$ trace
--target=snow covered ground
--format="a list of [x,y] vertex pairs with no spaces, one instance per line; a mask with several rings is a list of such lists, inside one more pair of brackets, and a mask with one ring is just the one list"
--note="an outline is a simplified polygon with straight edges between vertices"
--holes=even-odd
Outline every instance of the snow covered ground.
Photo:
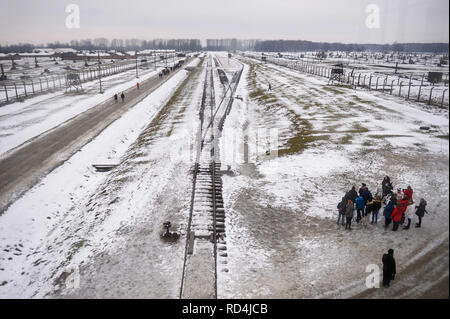
[[[418,297],[431,285],[428,279],[420,279],[419,272],[413,273],[413,281],[401,273],[421,252],[439,248],[441,259],[447,266],[433,280],[448,278],[448,150],[448,110],[427,109],[420,105],[363,91],[327,85],[324,80],[254,60],[242,59],[246,64],[242,82],[236,94],[243,97],[243,101],[236,100],[224,128],[224,136],[231,136],[242,143],[248,135],[250,159],[248,164],[244,162],[243,146],[223,139],[221,151],[223,165],[231,165],[237,176],[223,176],[223,188],[227,217],[228,273],[220,278],[219,297],[246,298],[267,297],[271,298],[348,297],[365,290],[366,266],[370,264],[380,265],[382,254],[389,248],[394,248],[400,273],[397,280],[399,286],[405,281],[418,286],[410,296]],[[415,202],[422,197],[427,198],[429,213],[424,219],[424,226],[420,229],[401,230],[397,233],[383,229],[381,216],[378,224],[365,228],[356,224],[353,231],[347,231],[341,226],[336,225],[337,213],[336,205],[347,190],[364,182],[375,193],[385,175],[389,175],[396,187],[412,186],[415,190]],[[253,134],[260,128],[273,129],[278,134],[279,144],[260,149],[251,143]],[[278,157],[266,156],[266,149],[273,153],[278,145]],[[420,130],[419,126],[431,126],[429,131]],[[387,297],[381,289],[377,297]],[[273,91],[267,91],[269,82]]]
[[[223,196],[226,213],[227,272],[218,272],[218,297],[243,298],[339,298],[356,296],[371,297],[421,297],[448,278],[448,221],[449,135],[448,110],[431,108],[384,94],[327,85],[325,79],[245,58],[228,60],[227,52],[213,54],[229,79],[244,64],[244,69],[231,111],[226,120],[220,143],[220,155],[223,168],[230,164],[233,174],[223,176]],[[14,203],[0,218],[0,297],[108,297],[179,298],[192,185],[193,140],[199,124],[199,113],[207,60],[194,59],[192,71],[181,71],[107,128],[103,132]],[[364,182],[374,193],[385,175],[389,175],[396,187],[413,186],[416,200],[426,197],[430,214],[426,215],[421,229],[400,230],[395,233],[382,227],[382,216],[377,225],[355,225],[351,232],[336,224],[337,214],[336,205],[347,190]],[[11,110],[0,124],[6,127],[16,115],[22,124],[0,139],[2,153],[20,144],[19,137],[26,134],[29,138],[51,128],[45,119],[53,113],[49,107],[34,113],[30,103],[22,113]],[[398,275],[390,290],[365,291],[366,265],[380,265],[382,255],[389,247],[394,249],[398,267]],[[70,116],[64,107],[60,112],[70,118],[89,105],[76,97],[54,97],[76,108]],[[166,242],[160,238],[164,221],[172,221],[172,229],[182,235],[178,241]],[[105,161],[119,165],[109,172],[96,172],[90,164]],[[216,106],[225,90],[214,71]],[[429,126],[430,130],[420,130],[419,126]],[[118,89],[114,87],[108,98]]]
[[82,84],[84,92],[79,94],[73,93],[56,92],[38,96],[28,99],[23,102],[17,102],[0,107],[0,155],[18,146],[32,138],[41,134],[53,128],[75,116],[107,100],[111,99],[115,93],[120,93],[135,85],[137,81],[141,82],[151,77],[156,75],[161,65],[155,70],[149,69],[141,73],[139,79],[136,79],[134,70],[129,71],[103,78],[102,80],[103,94],[98,94],[99,86],[98,81],[93,81]]
[[[186,123],[194,123],[197,98],[193,98],[192,94],[198,94],[197,81],[185,81],[188,75],[187,71],[182,70],[102,132],[98,137],[84,147],[68,161],[51,173],[12,205],[0,218],[1,247],[0,252],[0,297],[48,297],[73,293],[65,285],[68,276],[81,275],[81,289],[74,294],[80,296],[143,296],[148,296],[146,289],[153,288],[154,297],[176,297],[176,292],[171,285],[166,291],[145,285],[148,280],[154,281],[156,276],[162,276],[156,285],[163,285],[172,268],[170,257],[173,253],[178,266],[182,265],[184,246],[181,242],[173,245],[178,248],[174,253],[171,245],[151,245],[159,241],[159,231],[168,214],[175,214],[179,221],[173,219],[175,226],[182,223],[191,184],[189,176],[190,161],[182,161],[184,166],[177,165],[184,157],[169,162],[167,144],[174,141],[185,144]],[[91,167],[92,163],[106,161],[121,164],[110,173],[98,173]],[[161,192],[173,197],[173,204],[178,210],[157,206]],[[153,256],[146,254],[147,260],[139,253],[142,246],[153,250]],[[145,266],[139,268],[135,256],[128,258],[127,254],[138,254],[138,258]],[[140,242],[128,239],[131,235],[139,236]],[[96,272],[96,267],[106,267],[100,273]],[[178,283],[182,273],[172,278]],[[170,115],[170,124],[162,121]],[[137,283],[142,284],[137,289],[130,291]],[[185,101],[195,101],[190,107]],[[119,268],[107,270],[119,263]],[[196,59],[191,64],[196,65],[200,61]],[[198,71],[190,76],[198,77]],[[181,96],[174,100],[173,94]],[[184,175],[179,174],[178,168],[183,171]],[[174,129],[183,126],[183,131]],[[172,185],[174,178],[179,181]],[[107,261],[101,258],[108,255]],[[146,275],[153,272],[153,277]],[[124,278],[130,281],[121,282]]]

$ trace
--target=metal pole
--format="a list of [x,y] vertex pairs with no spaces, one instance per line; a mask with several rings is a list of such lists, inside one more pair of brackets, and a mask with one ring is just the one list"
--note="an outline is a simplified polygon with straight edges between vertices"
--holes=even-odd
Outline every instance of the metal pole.
[[441,107],[443,107],[444,103],[445,91],[446,93],[447,89],[444,89],[443,91],[441,103]]
[[136,78],[139,78],[138,73],[138,61],[137,50],[135,54],[136,58],[136,62],[135,60],[136,64]]
[[98,52],[98,67],[99,77],[100,91],[101,95],[103,93],[102,86],[101,72],[100,61],[99,50]]
[[16,99],[18,99],[18,95],[16,83],[14,82],[15,93],[16,95]]
[[430,91],[430,93],[428,105],[431,105],[432,94],[434,87],[432,87]]
[[409,87],[408,91],[407,100],[409,100],[411,86],[412,74],[411,75],[409,81]]
[[7,89],[5,84],[4,86],[6,98],[7,103],[9,101]]

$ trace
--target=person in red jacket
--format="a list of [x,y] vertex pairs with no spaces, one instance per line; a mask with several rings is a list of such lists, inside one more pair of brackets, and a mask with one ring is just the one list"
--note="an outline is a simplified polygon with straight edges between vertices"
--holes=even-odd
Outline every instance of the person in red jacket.
[[406,196],[403,199],[399,200],[394,210],[391,215],[391,218],[393,222],[393,231],[397,231],[403,215],[405,212],[409,201]]
[[408,200],[411,200],[413,196],[413,188],[412,190],[411,186],[407,186],[407,189],[403,189],[403,192],[406,197],[407,195]]

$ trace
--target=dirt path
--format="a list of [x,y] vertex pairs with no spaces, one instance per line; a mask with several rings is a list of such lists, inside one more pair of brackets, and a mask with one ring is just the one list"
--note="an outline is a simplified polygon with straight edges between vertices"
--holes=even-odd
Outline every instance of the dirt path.
[[19,197],[27,190],[38,182],[44,176],[60,165],[112,123],[137,103],[141,101],[180,70],[180,68],[161,79],[156,76],[141,83],[139,91],[133,86],[125,91],[125,102],[115,103],[112,98],[103,103],[96,106],[63,123],[54,129],[38,136],[4,155],[0,160],[0,215]]

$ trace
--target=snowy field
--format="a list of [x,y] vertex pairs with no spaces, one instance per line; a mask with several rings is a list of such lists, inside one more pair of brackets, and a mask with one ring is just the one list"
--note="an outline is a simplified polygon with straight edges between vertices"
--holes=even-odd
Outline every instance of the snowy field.
[[[153,247],[148,243],[158,242],[160,228],[166,213],[176,211],[162,207],[157,208],[158,192],[177,198],[178,193],[189,197],[189,162],[182,167],[184,175],[178,175],[176,161],[164,162],[167,157],[166,143],[172,139],[166,134],[184,118],[184,111],[176,106],[184,104],[196,92],[192,86],[198,86],[196,81],[185,81],[189,73],[182,70],[105,130],[63,165],[57,168],[10,207],[0,218],[1,250],[0,297],[50,297],[60,293],[61,286],[65,287],[65,278],[74,271],[73,265],[79,267],[84,287],[81,296],[121,296],[137,282],[145,284],[144,280],[153,280],[142,272],[125,283],[117,281],[119,272],[125,276],[134,274],[128,267],[136,268],[136,257],[124,259],[124,253],[139,254],[140,248],[133,250],[124,246],[128,241],[134,248],[139,242],[126,240],[126,235],[140,236],[141,246],[151,248],[156,259],[159,255],[160,263],[156,265],[150,255],[148,262],[155,267],[153,272],[162,278],[160,282],[166,278],[164,269],[170,261],[165,258],[173,254],[171,246]],[[101,271],[106,277],[102,287],[99,283],[94,266],[98,259],[104,267],[112,266],[111,258],[130,263],[109,272]],[[90,164],[99,160],[121,163],[120,168],[108,174],[96,172]],[[171,104],[171,123],[162,122],[165,117],[159,111]],[[158,290],[154,294],[174,298],[176,294],[173,289],[165,292]],[[147,296],[147,290],[135,290],[127,296]],[[86,287],[92,277],[97,279],[92,286],[99,287],[98,291]],[[172,96],[181,87],[183,93],[174,101]],[[150,218],[151,212],[162,213],[158,219]],[[155,144],[161,151],[144,150]],[[185,113],[192,117],[196,115],[192,107]],[[183,197],[171,205],[183,205]],[[110,259],[106,261],[101,259],[111,251]],[[178,254],[182,256],[184,246],[180,244]],[[178,178],[180,182],[172,186],[173,177]],[[162,163],[167,163],[167,168],[163,173]],[[177,257],[178,265],[182,265],[182,258]],[[161,130],[153,129],[160,122]],[[191,64],[200,63],[197,58]],[[136,229],[134,223],[138,223],[140,228]],[[166,140],[158,141],[159,136]],[[190,117],[186,123],[193,122]],[[181,275],[174,279],[179,281]],[[200,76],[193,73],[189,76]],[[173,187],[181,187],[178,191]],[[90,268],[83,268],[88,264]],[[113,291],[110,295],[108,289]]]
[[[233,174],[222,176],[224,205],[226,214],[227,272],[218,272],[218,298],[271,298],[422,297],[448,279],[448,220],[449,136],[448,109],[433,108],[377,92],[328,85],[325,79],[239,56],[228,59],[227,53],[212,53],[217,59],[214,69],[215,99],[218,106],[226,89],[216,70],[223,69],[229,81],[235,72],[244,67],[231,111],[225,122],[219,149],[223,170],[229,165]],[[200,57],[190,63],[192,71],[181,70],[149,96],[132,108],[62,165],[50,173],[0,215],[0,297],[45,298],[89,297],[128,298],[179,298],[192,186],[192,146],[199,123],[199,112],[208,58]],[[425,216],[422,228],[394,232],[383,228],[381,215],[377,225],[356,225],[351,232],[336,224],[338,203],[351,186],[366,183],[374,194],[385,175],[389,175],[395,187],[413,186],[416,203],[422,197],[427,200],[429,214]],[[135,82],[132,72],[110,77],[107,94],[95,96],[96,82],[87,96],[69,96],[58,94],[38,97],[0,109],[0,153],[4,153],[96,104]],[[381,256],[389,248],[394,248],[399,274],[389,289],[366,290],[366,265],[373,264],[381,266]],[[181,239],[171,243],[161,240],[162,224],[168,220],[172,221],[173,229],[181,234]],[[111,172],[96,172],[90,165],[100,160],[118,164]],[[270,130],[278,139],[258,135],[256,140],[255,133]],[[419,126],[429,126],[430,130],[421,130]]]
[[[250,59],[242,59],[246,64],[243,80],[237,93],[243,97],[243,101],[237,100],[225,125],[224,134],[249,136],[260,128],[277,129],[279,139],[277,159],[265,160],[265,148],[257,159],[244,163],[241,148],[236,152],[232,144],[224,140],[222,154],[237,153],[232,161],[223,154],[222,165],[232,165],[238,176],[224,176],[224,200],[228,216],[227,225],[229,272],[226,278],[221,278],[220,297],[258,298],[348,297],[365,290],[366,265],[381,264],[381,256],[389,248],[394,248],[399,269],[404,270],[421,253],[439,247],[444,267],[436,267],[440,272],[432,279],[421,279],[417,271],[414,283],[408,278],[398,276],[398,285],[405,289],[405,284],[418,285],[409,297],[420,297],[424,290],[443,278],[448,280],[448,131],[448,110],[426,109],[419,105],[363,91],[331,86],[321,79]],[[359,188],[363,181],[375,193],[385,175],[389,175],[395,187],[412,186],[415,190],[415,202],[422,197],[427,199],[430,214],[425,217],[423,228],[396,232],[383,229],[381,216],[379,223],[365,228],[357,224],[351,233],[336,225],[337,213],[336,205],[353,184]],[[421,131],[419,126],[431,126],[431,131]],[[378,297],[393,297],[380,291]],[[267,91],[269,82],[273,91]]]
[[22,144],[30,139],[43,133],[57,126],[75,116],[101,103],[111,99],[115,93],[119,94],[127,89],[136,85],[136,82],[141,82],[156,75],[164,65],[159,63],[156,71],[152,68],[145,70],[140,70],[140,77],[136,80],[136,71],[132,70],[107,77],[102,79],[103,94],[99,94],[99,81],[91,81],[83,84],[83,92],[78,94],[61,91],[33,97],[22,102],[17,102],[0,107],[0,156],[10,150]]
[[[406,59],[400,59],[399,55],[371,52],[351,53],[337,52],[328,52],[329,56],[324,58],[317,57],[318,53],[314,52],[292,53],[293,52],[277,54],[273,53],[245,52],[245,56],[261,60],[263,56],[270,62],[295,69],[306,66],[310,71],[321,72],[325,69],[329,70],[339,64],[343,65],[345,75],[343,79],[346,83],[367,88],[374,91],[384,92],[391,95],[402,96],[408,100],[419,101],[426,104],[433,103],[434,105],[448,107],[449,103],[449,65],[440,64],[440,60],[449,56],[433,54],[405,54],[400,56]],[[428,80],[428,72],[437,72],[442,73],[442,80],[435,83]],[[408,64],[410,57],[412,64]]]

